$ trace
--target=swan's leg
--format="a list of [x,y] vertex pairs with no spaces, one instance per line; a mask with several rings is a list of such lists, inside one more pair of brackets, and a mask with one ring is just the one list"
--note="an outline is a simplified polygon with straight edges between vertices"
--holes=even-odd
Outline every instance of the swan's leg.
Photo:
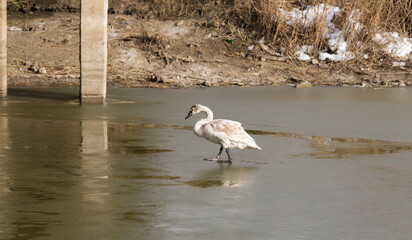
[[228,160],[222,161],[224,160],[218,160],[219,163],[227,163],[231,164],[232,163],[232,159],[229,153],[229,149],[225,149],[226,153],[228,157]]
[[226,151],[228,158],[228,162],[231,162],[232,160],[232,159],[229,153],[229,149],[226,149]]
[[203,160],[214,161],[219,161],[221,154],[223,150],[223,146],[221,146],[218,154],[216,157],[217,158],[206,158]]

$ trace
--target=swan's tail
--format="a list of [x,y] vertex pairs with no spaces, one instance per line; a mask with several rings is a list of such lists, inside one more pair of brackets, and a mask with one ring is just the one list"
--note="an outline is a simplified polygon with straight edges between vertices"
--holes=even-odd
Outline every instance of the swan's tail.
[[256,144],[252,144],[254,145],[249,145],[248,147],[253,149],[262,150],[262,148],[261,148]]

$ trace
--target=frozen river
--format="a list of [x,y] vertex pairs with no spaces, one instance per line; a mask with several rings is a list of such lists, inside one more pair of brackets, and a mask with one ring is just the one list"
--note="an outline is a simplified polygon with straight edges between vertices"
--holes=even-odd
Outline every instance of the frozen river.
[[[303,89],[277,88],[137,89],[109,89],[107,103],[103,105],[79,105],[77,101],[78,89],[40,88],[11,88],[8,98],[0,100],[0,239],[237,239],[264,239],[369,240],[412,239],[412,90],[408,88],[398,89],[318,88]],[[224,118],[238,120],[264,150],[232,150],[233,164],[219,164],[201,159],[216,156],[219,147],[194,135],[192,128],[199,115],[183,120],[189,109],[196,102],[211,108],[216,118]]]

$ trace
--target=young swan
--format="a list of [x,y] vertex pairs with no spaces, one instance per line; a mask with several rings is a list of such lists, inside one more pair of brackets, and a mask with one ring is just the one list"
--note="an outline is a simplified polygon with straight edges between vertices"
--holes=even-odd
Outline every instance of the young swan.
[[[229,153],[229,149],[242,149],[246,148],[257,149],[261,150],[252,137],[248,135],[239,122],[234,121],[230,120],[220,119],[213,120],[213,113],[208,107],[198,104],[196,104],[191,107],[189,112],[185,118],[186,119],[197,113],[204,112],[206,113],[206,118],[201,119],[195,124],[194,128],[194,132],[197,136],[202,137],[208,140],[221,146],[218,154],[216,158],[207,158],[203,160],[226,162],[231,163],[232,159]],[[220,161],[220,157],[223,150],[225,149],[228,157],[228,161]]]

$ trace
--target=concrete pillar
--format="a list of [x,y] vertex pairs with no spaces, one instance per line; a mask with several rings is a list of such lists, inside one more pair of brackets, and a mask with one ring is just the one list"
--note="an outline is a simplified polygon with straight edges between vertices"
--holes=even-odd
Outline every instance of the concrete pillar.
[[0,0],[0,97],[5,97],[7,94],[7,0]]
[[106,82],[107,60],[107,24],[108,4],[108,0],[81,0],[81,14],[80,45],[80,52],[81,84],[80,88],[81,102],[89,102],[102,103],[105,101],[106,93]]

